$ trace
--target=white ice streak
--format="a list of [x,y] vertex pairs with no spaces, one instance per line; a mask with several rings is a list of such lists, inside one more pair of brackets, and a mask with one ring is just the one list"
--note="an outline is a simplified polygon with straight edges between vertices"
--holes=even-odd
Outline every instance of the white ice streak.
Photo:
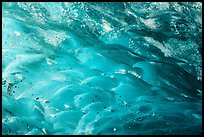
[[104,25],[102,25],[105,32],[108,32],[112,30],[110,23],[109,24],[106,20],[102,20],[103,24]]
[[[41,54],[31,54],[33,55],[29,54],[20,54],[22,55],[17,55],[15,60],[12,62],[4,69],[2,75],[3,73],[2,78],[5,78],[11,74],[11,72],[18,72],[18,67],[23,66],[25,66],[29,64],[41,61],[44,57],[45,59],[45,55]],[[19,75],[16,76],[21,79],[21,76]]]

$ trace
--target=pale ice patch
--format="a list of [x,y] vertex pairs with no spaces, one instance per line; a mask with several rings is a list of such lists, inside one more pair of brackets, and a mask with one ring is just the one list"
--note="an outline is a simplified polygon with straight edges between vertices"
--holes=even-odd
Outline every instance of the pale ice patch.
[[41,34],[44,38],[45,42],[51,45],[56,46],[56,47],[60,45],[61,42],[68,38],[70,38],[70,36],[66,34],[67,33],[61,31],[60,33],[60,31],[46,30],[39,29],[39,30]]
[[13,32],[15,33],[17,37],[18,37],[22,34],[18,31]]
[[46,58],[47,64],[50,65],[57,64],[57,61],[53,60],[49,58]]
[[54,117],[53,118],[57,116],[54,114],[50,114],[50,117]]
[[98,77],[94,76],[93,77],[89,77],[85,79],[82,81],[81,80],[80,86],[82,86],[82,85],[87,83],[96,78]]
[[70,109],[70,106],[66,104],[63,106],[68,109],[69,107]]
[[141,20],[145,25],[151,29],[157,29],[158,26],[155,20],[156,19],[148,19],[146,20],[141,18]]
[[66,76],[57,74],[53,75],[52,74],[49,78],[51,79],[49,80],[62,81],[66,81],[67,80]]
[[20,80],[24,79],[22,78],[24,77],[20,74],[15,74],[16,77]]
[[111,28],[111,26],[106,20],[102,20],[103,24],[102,25],[105,32],[108,32],[112,30],[114,28]]
[[159,49],[163,52],[166,57],[171,56],[172,55],[171,51],[167,48],[161,43],[157,41],[151,37],[144,37],[145,40],[150,44],[151,44]]
[[113,131],[116,132],[118,130],[115,128],[113,128]]
[[119,69],[119,70],[114,73],[126,74],[126,70],[124,69]]

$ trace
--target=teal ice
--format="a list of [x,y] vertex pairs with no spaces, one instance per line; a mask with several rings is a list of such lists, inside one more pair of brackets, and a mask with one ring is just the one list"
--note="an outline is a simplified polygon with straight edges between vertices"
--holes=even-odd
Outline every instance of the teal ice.
[[100,3],[88,2],[84,3],[78,2],[43,2],[37,3],[33,2],[2,2],[2,9],[2,123],[2,135],[74,135],[146,135],[178,135],[202,134],[202,27],[202,2],[104,2]]

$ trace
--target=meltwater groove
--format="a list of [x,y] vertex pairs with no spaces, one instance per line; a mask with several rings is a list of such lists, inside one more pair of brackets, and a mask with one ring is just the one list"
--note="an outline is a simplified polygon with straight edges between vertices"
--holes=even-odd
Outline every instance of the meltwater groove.
[[85,135],[89,134],[96,135],[124,135],[181,134],[202,134],[202,37],[202,2],[196,2],[113,2],[104,2],[100,3],[86,2],[3,2],[2,9],[2,124],[2,134],[11,135],[61,135],[76,134]]

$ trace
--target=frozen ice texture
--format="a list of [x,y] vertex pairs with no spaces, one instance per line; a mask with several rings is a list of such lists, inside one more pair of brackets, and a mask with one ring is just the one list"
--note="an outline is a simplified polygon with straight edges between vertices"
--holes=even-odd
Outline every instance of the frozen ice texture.
[[201,134],[202,130],[202,61],[202,2],[141,2],[133,3],[129,2],[123,3],[119,2],[115,3],[109,2],[96,3],[92,2],[85,3],[77,2],[43,2],[39,3],[27,2],[3,2],[2,9],[2,55],[2,134],[50,135],[85,134],[102,135],[137,134]]

